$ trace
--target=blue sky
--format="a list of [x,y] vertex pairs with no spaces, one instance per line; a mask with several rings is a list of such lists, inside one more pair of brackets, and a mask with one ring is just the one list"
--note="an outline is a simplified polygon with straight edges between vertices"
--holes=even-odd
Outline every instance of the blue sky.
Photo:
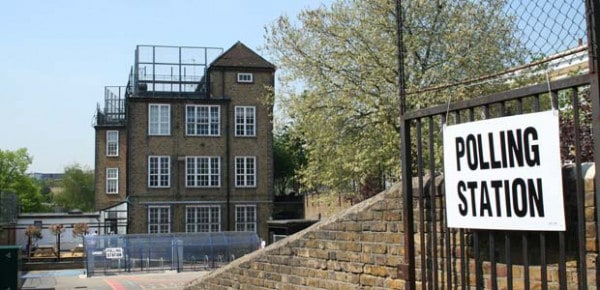
[[0,12],[0,150],[14,150],[25,147],[34,158],[28,172],[62,172],[65,167],[77,163],[92,169],[94,165],[94,131],[92,123],[97,103],[102,103],[104,95],[104,86],[125,85],[130,68],[134,61],[135,45],[144,44],[220,47],[227,49],[239,40],[260,53],[259,48],[264,45],[264,27],[284,13],[293,18],[302,8],[313,8],[332,2],[324,0],[270,0],[246,1],[242,0],[194,1],[39,1],[5,1]]

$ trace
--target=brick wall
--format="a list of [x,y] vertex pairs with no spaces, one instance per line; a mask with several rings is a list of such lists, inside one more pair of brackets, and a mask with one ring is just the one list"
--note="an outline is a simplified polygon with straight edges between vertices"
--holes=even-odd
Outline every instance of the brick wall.
[[[94,196],[95,200],[94,205],[96,210],[101,210],[124,201],[126,196],[126,182],[127,178],[126,174],[127,146],[127,132],[124,126],[104,126],[106,127],[97,126],[95,132],[95,182],[95,194]],[[118,156],[106,156],[106,137],[107,131],[119,131],[119,139]],[[118,194],[106,194],[106,168],[118,168]]]
[[402,261],[403,248],[402,241],[401,200],[399,194],[399,187],[395,186],[389,190],[312,226],[286,239],[271,245],[264,250],[255,252],[233,262],[229,265],[213,272],[204,279],[196,282],[189,289],[228,289],[232,288],[255,289],[265,288],[276,289],[355,289],[362,285],[367,288],[396,289],[403,288],[404,282],[398,278],[397,267]]
[[[226,266],[216,270],[204,277],[190,283],[187,289],[380,289],[403,289],[405,284],[398,274],[398,266],[403,263],[402,202],[399,192],[401,188],[397,185],[372,198],[334,215],[296,234],[237,260]],[[590,164],[584,164],[583,169],[585,192],[585,201],[587,268],[588,289],[597,289],[596,272],[597,246],[593,184],[594,166]],[[572,289],[577,287],[577,261],[566,261],[567,288]],[[515,263],[512,267],[513,289],[524,289],[524,266]],[[558,266],[550,261],[547,267],[548,287],[557,289],[559,281]],[[529,266],[530,286],[534,289],[540,289],[541,285],[540,273],[542,268],[538,265]],[[505,289],[507,282],[507,264],[496,263],[497,282],[500,289]],[[483,262],[482,268],[485,288],[491,288],[491,262]],[[475,289],[475,264],[472,257],[469,261],[469,285]],[[565,203],[570,206],[572,193],[567,193]],[[440,283],[443,283],[445,273],[439,269]],[[420,274],[417,270],[417,287],[420,288]],[[459,263],[460,253],[452,262]],[[420,255],[416,238],[416,254]],[[565,173],[574,172],[569,168],[565,168]],[[416,257],[417,264],[421,258]]]

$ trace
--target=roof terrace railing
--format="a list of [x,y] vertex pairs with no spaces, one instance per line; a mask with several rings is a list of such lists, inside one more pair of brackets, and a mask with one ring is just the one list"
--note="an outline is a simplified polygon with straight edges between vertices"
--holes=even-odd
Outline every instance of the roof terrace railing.
[[159,93],[193,93],[206,94],[206,71],[209,64],[223,52],[223,48],[203,47],[175,46],[141,45],[137,45],[135,55],[135,63],[130,74],[129,86],[133,96],[150,96]]
[[125,112],[125,99],[128,92],[126,87],[122,86],[105,86],[105,93],[104,106],[102,109],[99,103],[98,105],[97,112],[95,123],[95,125],[115,125],[124,124],[126,115]]

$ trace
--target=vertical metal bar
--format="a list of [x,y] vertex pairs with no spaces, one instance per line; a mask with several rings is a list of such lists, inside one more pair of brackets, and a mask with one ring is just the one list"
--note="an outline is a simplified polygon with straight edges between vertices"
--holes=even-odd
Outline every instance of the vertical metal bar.
[[497,276],[497,272],[496,265],[497,267],[495,252],[495,232],[490,230],[488,235],[489,243],[489,251],[491,267],[491,285],[492,289],[498,289]]
[[[440,227],[443,231],[444,237],[445,260],[446,264],[444,268],[446,276],[445,283],[447,289],[452,289],[452,262],[453,260],[451,248],[451,234],[450,230],[447,225],[447,217],[444,213],[440,214],[441,219],[440,223]],[[441,129],[446,125],[446,118],[445,116],[441,118]],[[440,208],[440,212],[445,212],[443,208]],[[443,139],[443,130],[442,132],[442,141]],[[443,163],[441,167],[443,169]],[[440,207],[443,205],[440,203]]]
[[458,289],[459,274],[458,269],[457,262],[463,258],[458,255],[457,250],[458,245],[457,242],[458,234],[457,236],[458,231],[457,229],[453,229],[447,228],[451,234],[450,238],[451,238],[450,242],[451,256],[447,259],[451,259],[452,281],[454,283],[448,283],[448,289]]
[[490,107],[489,105],[485,105],[484,108],[484,113],[485,119],[489,119],[490,117]]
[[396,0],[397,40],[398,65],[399,105],[399,111],[401,123],[401,147],[402,173],[403,217],[404,241],[404,264],[400,265],[399,276],[406,281],[405,289],[410,290],[415,289],[415,262],[413,212],[412,191],[412,180],[410,134],[410,121],[405,120],[406,104],[406,81],[404,69],[404,54],[405,54],[403,42],[403,14],[401,0]]
[[586,246],[585,242],[586,237],[585,230],[585,208],[584,201],[585,203],[584,195],[581,164],[581,145],[580,138],[581,140],[579,113],[579,97],[577,89],[575,88],[571,89],[572,97],[574,126],[575,132],[575,145],[575,171],[577,206],[577,225],[578,247],[578,253],[579,257],[578,266],[578,281],[579,289],[585,289],[581,287],[587,287],[587,277],[586,254]]
[[179,80],[179,94],[181,94],[183,90],[182,89],[182,58],[181,47],[178,47],[178,56],[179,64],[178,62],[179,72],[178,78]]
[[419,214],[419,234],[420,248],[421,258],[420,256],[421,264],[421,288],[425,290],[427,286],[427,277],[429,272],[427,269],[427,261],[426,248],[425,219],[424,193],[423,182],[423,166],[422,133],[422,128],[421,119],[416,119],[416,135],[417,151],[417,164],[418,190],[419,194],[418,198]]
[[539,112],[540,110],[540,100],[539,95],[537,95],[533,98],[534,100],[534,110],[535,112]]
[[[600,156],[600,139],[596,136],[600,136],[600,45],[600,0],[585,0],[588,46],[588,64],[591,82],[590,89],[590,97],[592,104],[592,136],[594,136],[593,145],[594,156]],[[600,191],[599,187],[595,186],[594,190],[596,230],[596,247],[600,249],[600,211],[597,206],[600,204]],[[600,183],[600,162],[595,162],[595,175],[594,180],[596,185]],[[600,282],[600,259],[596,259],[596,275],[595,280]]]
[[134,95],[137,95],[138,91],[139,72],[139,46],[140,45],[136,46],[135,55],[135,61],[133,70],[133,82],[131,85],[133,86],[132,90]]
[[152,89],[154,95],[156,91],[156,65],[155,46],[152,46],[152,85]]
[[566,259],[565,246],[566,248],[565,239],[565,233],[564,231],[560,231],[559,233],[558,231],[559,237],[559,261],[558,265],[559,269],[559,283],[560,289],[566,290],[567,288],[566,263]]
[[523,276],[524,288],[526,289],[530,289],[530,277],[529,260],[528,241],[527,232],[523,232],[521,233],[522,241],[522,245],[523,267]]
[[[456,289],[458,285],[462,285],[462,289],[465,289],[465,274],[464,270],[465,260],[465,248],[463,234],[464,236],[463,229],[453,230],[451,247],[452,255],[452,264],[454,277],[454,281],[455,285],[450,284],[452,287],[452,289]],[[461,124],[461,118],[460,111],[454,111],[454,124]],[[458,265],[454,260],[456,258],[460,259]]]
[[465,239],[466,232],[464,229],[460,229],[459,232],[460,253],[461,255],[461,267],[460,271],[461,277],[461,281],[462,289],[468,289],[468,285],[467,284],[469,280],[468,278],[469,276],[469,268],[467,248],[467,242]]
[[546,233],[544,232],[540,232],[539,234],[540,250],[540,263],[541,269],[540,273],[541,275],[542,289],[548,289],[547,273],[547,269],[546,248]]
[[556,91],[552,91],[550,94],[551,99],[552,103],[552,109],[557,110],[559,109],[558,97],[558,93],[557,95]]
[[473,238],[475,261],[475,269],[476,283],[475,288],[478,289],[483,289],[483,280],[482,265],[482,261],[480,253],[480,243],[479,232],[480,231],[476,230],[473,233]]
[[445,246],[446,252],[445,256],[446,266],[446,289],[453,289],[452,284],[453,286],[453,270],[454,258],[452,254],[453,244],[453,239],[454,234],[451,229],[447,227],[447,220],[444,224],[445,234]]
[[456,111],[454,112],[455,118],[455,124],[460,124],[461,122],[460,111]]
[[[473,240],[473,250],[475,257],[475,262],[474,260],[476,272],[475,270],[476,280],[479,266],[478,268],[478,256],[479,258],[478,251],[479,251],[478,244],[478,239],[476,239],[477,232],[475,231],[473,232],[469,232],[471,233],[471,237]],[[471,279],[470,278],[471,273],[470,272],[470,258],[466,255],[464,256],[467,256],[466,261],[466,282],[467,288],[470,288],[471,285],[468,285],[467,284],[470,284]],[[475,114],[474,109],[475,108],[471,107],[468,110],[468,118],[471,122],[475,120]]]
[[429,134],[428,138],[429,152],[429,168],[430,182],[429,186],[430,210],[431,225],[430,228],[432,259],[432,268],[433,284],[436,289],[439,287],[438,274],[438,268],[437,233],[437,213],[435,179],[435,165],[434,130],[434,124],[433,117],[428,117]]
[[507,288],[508,290],[512,290],[513,288],[512,266],[511,247],[511,241],[510,232],[505,232],[505,237],[504,241],[505,245],[505,255],[507,271]]

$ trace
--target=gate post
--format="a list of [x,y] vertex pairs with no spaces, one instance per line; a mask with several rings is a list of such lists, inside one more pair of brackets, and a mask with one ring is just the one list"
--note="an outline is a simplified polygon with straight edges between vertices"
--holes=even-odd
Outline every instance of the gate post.
[[[592,112],[593,116],[592,123],[593,145],[595,168],[596,173],[594,178],[595,188],[594,187],[595,197],[596,235],[596,246],[600,249],[600,210],[599,212],[600,194],[599,190],[600,184],[600,163],[597,159],[600,155],[600,0],[585,0],[587,21],[587,25],[589,70],[591,87],[590,90],[590,97],[592,101]],[[595,282],[600,281],[600,259],[596,259],[595,272],[596,270],[596,277]]]
[[414,240],[413,210],[412,199],[412,185],[411,156],[410,122],[405,121],[406,103],[406,88],[404,66],[404,54],[405,54],[403,42],[403,13],[401,0],[396,0],[397,38],[398,64],[399,106],[399,110],[401,137],[401,143],[402,181],[403,211],[404,256],[404,263],[399,265],[398,272],[399,277],[405,280],[405,289],[410,290],[415,289],[415,273]]

